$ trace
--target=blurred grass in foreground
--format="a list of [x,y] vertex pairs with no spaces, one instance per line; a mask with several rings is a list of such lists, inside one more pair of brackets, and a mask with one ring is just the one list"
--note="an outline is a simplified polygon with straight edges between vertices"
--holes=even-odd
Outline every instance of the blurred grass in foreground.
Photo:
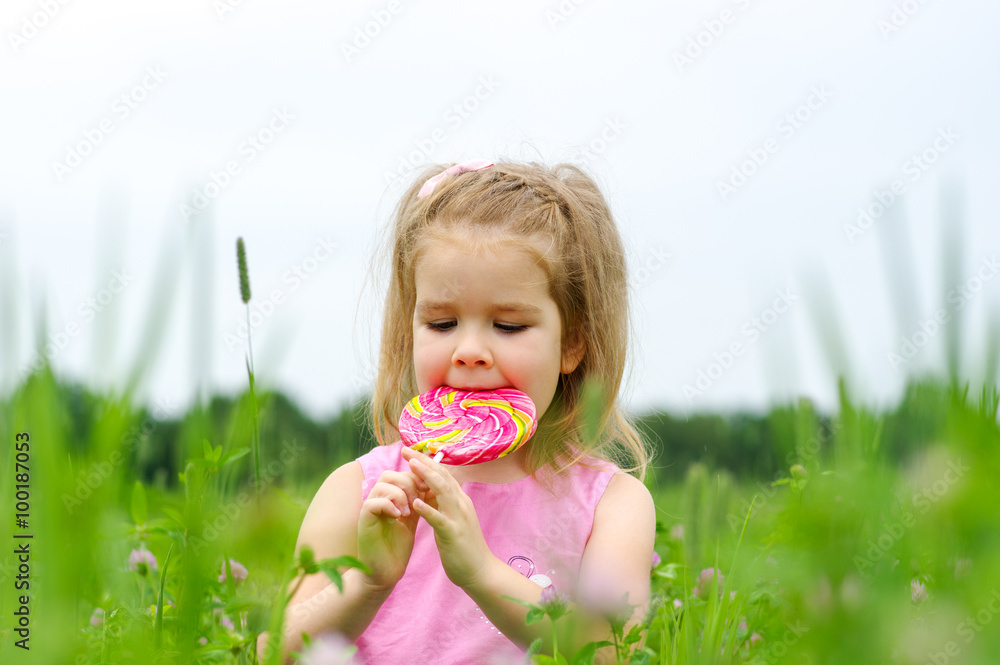
[[[661,520],[657,549],[661,562],[650,570],[656,605],[645,632],[644,653],[655,663],[769,662],[856,663],[989,663],[1000,650],[1000,631],[988,627],[1000,607],[1000,533],[995,488],[1000,472],[1000,441],[995,390],[974,396],[952,386],[928,382],[910,387],[911,407],[933,412],[928,445],[913,449],[898,463],[879,446],[881,416],[845,401],[825,435],[808,401],[782,411],[799,423],[786,431],[794,465],[775,482],[747,482],[697,464],[690,468],[683,483],[655,494]],[[119,399],[103,398],[90,406],[97,417],[82,446],[71,426],[69,392],[46,370],[34,375],[1,405],[0,430],[8,443],[20,432],[30,433],[30,521],[26,529],[15,527],[15,447],[3,446],[0,575],[0,663],[253,662],[253,644],[278,608],[276,592],[290,577],[295,536],[315,484],[284,488],[274,480],[300,454],[294,446],[264,446],[260,506],[248,476],[246,448],[229,448],[202,438],[198,411],[189,414],[178,436],[192,438],[183,449],[202,449],[187,459],[179,490],[164,490],[135,480],[128,446],[141,422],[139,409]],[[30,653],[17,649],[16,533],[30,533]],[[240,584],[219,581],[228,558],[250,571]],[[714,576],[705,569],[722,571],[715,593],[708,590]],[[316,469],[313,481],[320,482],[328,469]]]

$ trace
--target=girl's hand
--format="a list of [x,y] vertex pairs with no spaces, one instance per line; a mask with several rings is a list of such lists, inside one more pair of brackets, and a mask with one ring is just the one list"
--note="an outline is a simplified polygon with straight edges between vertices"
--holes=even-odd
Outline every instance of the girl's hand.
[[378,589],[392,589],[403,575],[412,551],[419,515],[409,507],[419,495],[427,490],[427,485],[411,472],[384,471],[362,505],[358,525],[358,558],[372,569],[372,576],[367,576],[369,582]]
[[403,458],[409,462],[410,469],[429,489],[422,498],[416,498],[412,504],[416,513],[425,519],[434,530],[436,543],[443,566],[448,577],[454,584],[466,590],[480,583],[480,578],[489,568],[488,564],[493,556],[484,538],[472,501],[444,465],[435,462],[427,456],[407,447],[402,447]]

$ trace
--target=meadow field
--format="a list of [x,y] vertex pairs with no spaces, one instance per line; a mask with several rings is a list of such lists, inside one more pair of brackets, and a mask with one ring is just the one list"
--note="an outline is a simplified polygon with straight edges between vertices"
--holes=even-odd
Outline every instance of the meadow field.
[[[786,462],[770,477],[742,476],[700,463],[650,474],[648,482],[658,505],[657,555],[649,572],[655,602],[641,630],[623,637],[616,649],[633,663],[994,663],[1000,650],[1000,630],[991,624],[1000,607],[1000,533],[995,489],[1000,470],[996,391],[972,395],[963,387],[930,381],[912,384],[895,413],[873,413],[846,400],[836,416],[822,417],[805,401],[767,414],[772,445]],[[194,408],[177,421],[165,422],[124,398],[92,394],[61,382],[47,369],[34,375],[3,402],[0,419],[3,435],[2,518],[0,663],[254,663],[256,634],[281,621],[283,588],[300,566],[318,564],[293,558],[294,540],[308,501],[331,467],[316,464],[309,441],[271,438],[273,394],[244,395],[224,409]],[[171,468],[148,447],[152,434],[169,432],[182,470],[170,476],[149,473],[154,467]],[[259,477],[253,465],[252,401],[258,401],[262,436]],[[535,662],[588,662],[585,654],[535,654]],[[356,413],[348,409],[328,430],[343,432]],[[341,438],[345,459],[366,442]]]
[[[899,403],[875,409],[857,401],[841,379],[837,412],[821,414],[807,398],[776,406],[764,414],[702,414],[683,419],[667,413],[639,414],[636,425],[657,447],[657,459],[646,480],[658,508],[656,556],[649,566],[653,602],[640,625],[621,635],[621,607],[606,609],[616,635],[609,647],[618,662],[672,664],[745,663],[950,665],[996,663],[1000,648],[1000,501],[1000,434],[995,373],[987,370],[987,380],[975,386],[957,374],[910,381]],[[172,416],[136,400],[129,387],[95,394],[42,363],[0,400],[0,506],[0,664],[204,663],[274,663],[256,650],[257,635],[280,628],[291,581],[299,571],[324,571],[335,581],[353,559],[315,561],[309,552],[293,552],[297,531],[312,496],[329,471],[374,445],[362,422],[363,399],[324,424],[310,421],[284,395],[256,385],[248,358],[248,387],[241,395],[198,400],[184,413]],[[351,663],[351,648],[327,638],[306,645],[301,663]],[[572,631],[573,613],[564,617],[559,597],[546,596],[528,617]],[[591,663],[597,643],[576,653],[530,651],[533,663]]]

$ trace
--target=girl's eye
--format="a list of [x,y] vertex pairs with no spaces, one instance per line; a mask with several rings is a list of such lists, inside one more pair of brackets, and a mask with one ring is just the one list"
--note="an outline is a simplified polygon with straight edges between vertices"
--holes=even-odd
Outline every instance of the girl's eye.
[[[511,334],[520,332],[527,329],[528,325],[495,323],[495,327],[501,332],[505,334]],[[426,324],[429,329],[440,332],[445,332],[453,328],[458,324],[454,321],[444,321],[442,322],[431,322]]]

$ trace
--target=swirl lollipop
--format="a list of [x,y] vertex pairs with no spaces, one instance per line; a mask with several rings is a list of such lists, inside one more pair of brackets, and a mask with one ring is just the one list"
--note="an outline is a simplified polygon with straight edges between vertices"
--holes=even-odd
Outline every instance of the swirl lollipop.
[[435,455],[434,460],[453,465],[466,465],[491,461],[514,451],[530,438],[536,427],[534,404],[526,394],[515,389],[503,388],[491,391],[462,391],[444,385],[413,398],[404,409],[399,419],[399,430],[404,444],[416,450]]

